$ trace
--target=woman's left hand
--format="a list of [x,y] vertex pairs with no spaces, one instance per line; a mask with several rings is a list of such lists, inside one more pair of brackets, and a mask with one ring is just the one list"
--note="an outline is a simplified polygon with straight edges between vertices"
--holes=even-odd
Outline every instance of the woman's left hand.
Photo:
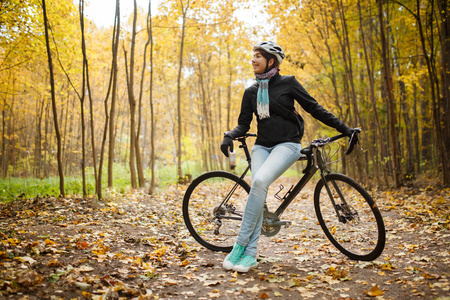
[[227,157],[229,157],[229,152],[227,151],[233,152],[233,140],[232,138],[228,136],[224,136],[223,140],[220,147],[223,154]]

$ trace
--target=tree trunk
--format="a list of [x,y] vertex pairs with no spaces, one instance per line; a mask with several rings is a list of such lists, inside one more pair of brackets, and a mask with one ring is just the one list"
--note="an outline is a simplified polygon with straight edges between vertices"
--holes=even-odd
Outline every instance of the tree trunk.
[[178,181],[180,182],[182,179],[182,170],[181,161],[182,157],[181,148],[182,123],[181,114],[181,79],[183,63],[183,53],[185,34],[186,20],[187,12],[189,8],[189,0],[187,0],[187,4],[185,8],[182,1],[184,0],[180,0],[181,9],[182,15],[182,21],[180,49],[179,62],[178,74],[177,81],[177,125],[178,129],[177,136],[177,167]]
[[383,6],[381,0],[378,1],[379,11],[380,34],[381,44],[381,54],[383,66],[384,80],[384,85],[386,90],[386,94],[388,103],[389,117],[389,133],[391,144],[392,161],[393,169],[393,186],[397,189],[400,185],[400,169],[398,161],[398,145],[396,129],[395,101],[393,91],[393,83],[389,60],[388,57],[388,47],[385,30]]
[[135,132],[136,124],[136,102],[134,92],[134,59],[135,53],[136,35],[137,7],[136,0],[134,0],[134,13],[132,31],[131,45],[130,56],[130,65],[128,70],[127,61],[127,56],[124,48],[127,80],[128,97],[130,109],[130,157],[129,161],[131,177],[131,184],[134,190],[137,188],[136,173],[136,130]]
[[80,0],[79,6],[80,12],[80,23],[82,35],[82,45],[83,59],[82,88],[80,101],[81,111],[81,119],[82,141],[82,172],[83,194],[83,198],[87,198],[86,179],[85,173],[86,163],[86,143],[85,136],[86,130],[85,125],[84,102],[85,98],[86,76],[85,54],[84,27],[84,1]]
[[130,153],[129,162],[131,178],[131,184],[133,189],[137,188],[136,174],[135,157],[135,129],[134,131],[135,125],[135,115],[136,105],[134,97],[133,89],[131,83],[129,75],[127,60],[127,53],[124,47],[125,65],[126,74],[127,80],[127,84],[128,96],[130,111],[130,126],[129,155]]
[[147,19],[147,30],[148,36],[150,43],[150,91],[149,95],[150,117],[151,122],[150,135],[150,140],[151,150],[150,159],[151,175],[151,179],[149,191],[149,194],[152,194],[154,192],[155,184],[155,142],[154,144],[155,136],[155,128],[156,130],[155,121],[154,111],[153,96],[153,40],[152,25],[151,4],[151,0],[149,0],[148,14]]
[[445,185],[450,185],[450,124],[448,121],[450,117],[450,22],[449,6],[448,0],[438,0],[437,3],[441,18],[441,24],[440,31],[441,35],[440,39],[441,43],[441,86],[442,100],[441,98],[442,116],[441,120],[447,120],[442,123],[442,130],[443,150],[442,159],[443,181]]
[[49,147],[48,136],[48,131],[50,116],[49,107],[49,103],[47,103],[45,110],[46,115],[45,119],[45,123],[44,127],[45,127],[44,133],[45,131],[44,138],[44,155],[43,162],[44,176],[46,179],[49,175],[48,158]]
[[112,88],[111,103],[109,117],[109,138],[108,161],[108,187],[113,188],[113,168],[115,153],[114,155],[115,137],[115,119],[116,111],[117,85],[117,80],[118,62],[117,62],[119,42],[120,32],[120,0],[116,0],[116,10],[113,40],[112,43],[113,60],[112,65],[112,79],[113,77]]
[[[150,34],[148,34],[148,37],[144,47],[143,62],[142,70],[141,75],[139,95],[138,119],[139,119],[138,124],[136,143],[136,150],[137,162],[138,172],[139,186],[143,188],[145,184],[145,178],[144,178],[142,162],[140,146],[140,136],[142,120],[142,106],[143,86],[145,77],[146,65],[146,60],[147,50],[150,43]],[[147,16],[147,22],[150,15],[150,10],[151,2],[150,0],[149,6],[149,10]],[[144,134],[144,142],[145,140],[145,132]]]
[[[36,178],[40,178],[41,176],[42,151],[42,135],[41,131],[42,125],[42,119],[44,112],[45,100],[42,100],[39,110],[39,112],[37,120],[36,132],[35,153],[35,170],[34,175]],[[2,151],[3,153],[3,148]]]
[[198,63],[198,73],[200,92],[202,106],[201,110],[202,114],[201,116],[202,122],[202,129],[206,129],[206,134],[204,134],[204,138],[202,138],[203,145],[202,146],[205,152],[205,157],[206,159],[205,164],[206,170],[210,170],[213,168],[211,158],[212,155],[210,147],[211,130],[210,127],[210,120],[208,112],[208,104],[206,98],[206,93],[205,88],[203,71],[201,65],[201,60]]
[[2,178],[6,178],[7,177],[8,163],[8,159],[7,155],[8,151],[7,144],[9,144],[9,140],[6,136],[6,109],[3,109],[2,114],[2,166],[1,170]]
[[61,136],[58,123],[56,102],[54,77],[53,70],[53,65],[50,47],[48,28],[48,24],[45,0],[42,0],[42,7],[44,20],[44,24],[46,44],[48,60],[49,70],[50,75],[51,95],[52,103],[53,117],[57,142],[57,155],[58,171],[60,182],[60,195],[64,197],[65,196],[64,185],[64,178],[61,153],[62,154]]

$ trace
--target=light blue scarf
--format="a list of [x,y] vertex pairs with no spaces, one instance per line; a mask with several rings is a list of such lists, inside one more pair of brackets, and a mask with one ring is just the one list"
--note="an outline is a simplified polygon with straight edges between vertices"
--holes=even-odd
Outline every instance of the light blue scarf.
[[264,73],[260,74],[255,74],[256,80],[259,84],[259,87],[257,93],[257,109],[258,115],[260,119],[268,118],[270,117],[269,106],[269,95],[268,93],[269,81],[272,77],[278,73],[278,68],[273,68],[268,71]]

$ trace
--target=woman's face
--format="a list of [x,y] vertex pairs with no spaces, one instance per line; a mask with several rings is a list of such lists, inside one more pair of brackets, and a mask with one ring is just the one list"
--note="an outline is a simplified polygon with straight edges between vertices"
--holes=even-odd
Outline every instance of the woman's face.
[[252,62],[253,69],[255,74],[259,74],[264,73],[265,69],[266,71],[267,62],[266,58],[261,54],[259,50],[255,50],[253,55]]

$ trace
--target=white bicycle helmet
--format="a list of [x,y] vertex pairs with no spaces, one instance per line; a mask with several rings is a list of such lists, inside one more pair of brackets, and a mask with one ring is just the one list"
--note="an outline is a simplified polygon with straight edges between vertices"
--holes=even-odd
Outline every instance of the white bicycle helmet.
[[258,43],[253,47],[253,51],[260,49],[263,50],[268,53],[271,54],[275,55],[280,65],[285,57],[285,55],[283,49],[279,46],[271,41],[264,41]]

